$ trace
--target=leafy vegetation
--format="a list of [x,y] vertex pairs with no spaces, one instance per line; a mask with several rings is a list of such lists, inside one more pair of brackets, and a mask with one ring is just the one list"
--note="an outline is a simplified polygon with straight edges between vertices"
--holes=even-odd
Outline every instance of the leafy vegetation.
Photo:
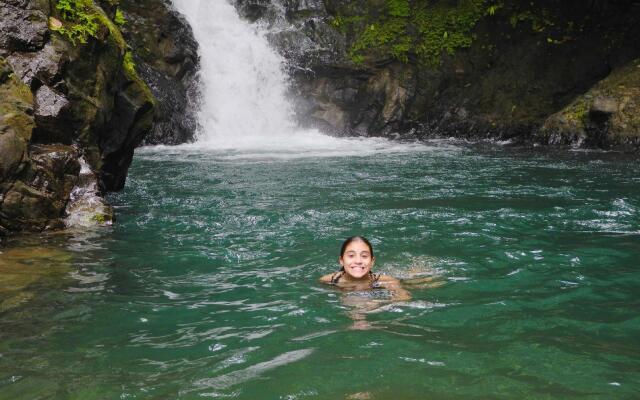
[[473,42],[472,30],[480,19],[485,13],[486,0],[465,0],[459,2],[455,8],[440,5],[433,7],[422,7],[416,11],[413,21],[419,33],[419,38],[415,51],[419,58],[432,65],[439,64],[442,53],[453,54],[456,49],[469,47]]
[[410,55],[415,55],[420,62],[437,65],[443,52],[452,53],[458,48],[467,47],[472,43],[471,31],[479,19],[486,14],[493,15],[500,5],[492,3],[487,7],[489,0],[460,0],[455,5],[441,0],[422,2],[411,2],[407,0],[385,0],[382,12],[371,7],[364,15],[338,15],[331,21],[332,25],[345,33],[349,33],[355,38],[349,51],[349,55],[354,62],[363,62],[368,54],[375,53],[383,57],[388,56],[404,62],[408,61]]
[[384,0],[384,8],[381,13],[375,5],[371,5],[363,15],[347,9],[344,15],[338,15],[331,21],[331,25],[354,38],[348,53],[354,62],[361,63],[371,54],[382,57],[389,57],[408,63],[410,55],[415,55],[419,62],[431,65],[439,65],[442,52],[453,53],[456,49],[470,46],[473,40],[471,32],[478,21],[485,14],[493,15],[500,5],[489,0],[460,0],[454,6],[449,2],[439,0],[423,2],[411,2],[407,0]]
[[371,58],[391,58],[405,62],[414,59],[419,63],[435,66],[439,65],[443,54],[452,54],[459,49],[470,47],[475,38],[473,31],[479,21],[483,18],[502,18],[515,29],[529,29],[535,34],[547,35],[542,39],[553,45],[561,44],[571,37],[566,33],[574,30],[573,21],[567,26],[560,27],[552,11],[533,2],[506,2],[502,0],[426,0],[422,1],[410,0],[360,0],[352,2],[340,9],[330,22],[332,26],[346,34],[350,41],[349,55],[354,62],[359,63]]
[[126,21],[126,20],[122,11],[118,8],[115,13],[114,22],[116,25],[121,26],[125,25]]
[[64,36],[75,45],[78,42],[85,44],[89,37],[97,37],[99,25],[98,16],[94,9],[92,0],[57,0],[55,7],[59,12],[62,18],[66,23],[61,26],[57,31]]

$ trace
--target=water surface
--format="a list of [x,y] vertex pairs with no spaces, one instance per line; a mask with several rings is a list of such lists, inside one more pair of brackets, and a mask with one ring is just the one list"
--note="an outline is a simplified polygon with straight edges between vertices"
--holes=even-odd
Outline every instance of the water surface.
[[[632,399],[640,389],[640,273],[637,262],[640,248],[640,181],[638,160],[611,153],[570,152],[554,154],[497,147],[473,148],[448,144],[389,146],[369,151],[355,141],[341,153],[200,151],[156,148],[137,153],[124,191],[112,196],[118,219],[114,227],[91,232],[38,235],[10,239],[0,254],[0,399],[187,399],[210,398],[267,399],[496,399]],[[364,316],[370,329],[354,331],[353,308],[336,289],[319,285],[316,278],[335,269],[340,240],[355,233],[369,236],[377,253],[376,269],[402,278],[431,277],[431,283],[411,286],[412,301],[383,305]]]

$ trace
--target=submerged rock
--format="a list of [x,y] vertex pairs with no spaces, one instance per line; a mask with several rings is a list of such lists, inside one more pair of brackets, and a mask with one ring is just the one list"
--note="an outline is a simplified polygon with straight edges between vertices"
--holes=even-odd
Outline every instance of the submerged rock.
[[60,282],[63,277],[67,276],[71,268],[72,255],[56,248],[34,245],[24,245],[0,250],[0,313],[18,308],[35,297],[31,290],[33,285],[37,284],[41,285],[50,280]]

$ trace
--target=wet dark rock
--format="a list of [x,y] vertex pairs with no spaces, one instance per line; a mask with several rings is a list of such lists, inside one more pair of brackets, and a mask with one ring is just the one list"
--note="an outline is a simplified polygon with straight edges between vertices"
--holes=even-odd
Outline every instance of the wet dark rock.
[[135,56],[140,76],[148,85],[157,101],[156,105],[152,130],[144,139],[143,144],[178,144],[192,141],[197,127],[196,108],[195,102],[198,95],[197,68],[199,61],[197,53],[198,45],[193,36],[192,30],[184,18],[173,7],[169,1],[159,0],[121,0],[120,5],[128,22],[121,28],[126,39],[136,51]]
[[[354,17],[375,22],[387,3],[364,0],[236,0],[237,10],[246,17],[274,27],[270,40],[287,60],[293,80],[292,91],[297,98],[296,111],[301,123],[338,134],[393,137],[408,134],[421,138],[452,137],[475,139],[491,138],[523,143],[569,144],[575,146],[608,146],[619,142],[610,134],[612,126],[625,127],[632,136],[633,123],[612,123],[617,116],[628,115],[621,111],[623,87],[631,86],[630,80],[614,91],[618,110],[607,100],[598,100],[583,110],[589,122],[590,133],[581,128],[570,132],[561,128],[553,130],[560,133],[538,134],[551,124],[549,118],[569,105],[615,71],[640,56],[637,38],[640,34],[640,2],[603,0],[587,5],[577,0],[542,4],[536,10],[546,9],[554,20],[549,26],[534,27],[532,23],[513,24],[510,13],[502,12],[512,7],[530,7],[527,1],[512,1],[493,16],[484,15],[473,28],[471,47],[442,53],[435,64],[421,62],[416,54],[409,53],[406,60],[400,60],[375,48],[363,49],[364,57],[357,63],[349,52],[357,38],[355,32],[339,17]],[[458,2],[440,2],[441,6],[454,7]],[[553,123],[559,127],[566,123],[560,118]],[[413,40],[415,32],[405,32]]]
[[39,129],[45,130],[57,136],[64,135],[66,122],[64,116],[65,111],[69,109],[70,103],[65,97],[44,84],[38,88],[35,94],[34,105],[34,113],[35,121]]
[[98,183],[98,177],[91,170],[84,159],[80,156],[80,172],[75,186],[70,194],[68,203],[65,209],[65,218],[64,222],[67,227],[87,227],[99,225],[104,226],[112,224],[115,219],[113,208],[108,204],[102,195]]
[[72,146],[55,144],[51,145],[34,145],[30,147],[29,151],[31,159],[33,163],[31,179],[29,181],[30,186],[38,190],[55,196],[62,204],[57,205],[58,210],[62,210],[74,185],[80,171],[80,165],[78,161],[79,154],[77,149]]
[[145,95],[139,86],[130,85],[123,91],[116,94],[112,113],[112,117],[106,127],[108,134],[102,135],[99,143],[103,162],[103,167],[100,172],[100,183],[103,188],[110,191],[121,190],[124,186],[128,169],[132,161],[134,150],[141,142],[152,126],[153,112],[153,105]]
[[[65,62],[63,52],[58,51],[52,42],[48,42],[40,51],[34,52],[14,52],[6,58],[22,81],[31,86],[42,83],[52,85],[60,78],[61,72]],[[37,79],[38,83],[33,81]],[[57,37],[54,41],[59,40]]]
[[577,97],[568,105],[558,112],[547,118],[544,123],[536,133],[536,139],[543,143],[569,145],[576,147],[584,146],[620,149],[640,149],[640,58],[613,70],[607,77],[596,84],[585,93]]
[[4,0],[0,5],[0,49],[24,51],[35,50],[43,47],[48,34],[48,19],[46,14],[42,10],[38,9],[39,4],[35,1],[23,0]]
[[238,0],[237,5],[241,14],[247,19],[252,22],[264,17],[265,14],[271,5],[269,0]]
[[608,97],[596,97],[593,102],[590,109],[590,113],[594,118],[605,119],[617,112],[618,108],[618,102],[614,98]]
[[61,221],[69,195],[75,184],[79,172],[78,153],[76,149],[70,146],[56,145],[43,145],[30,148],[31,161],[19,179],[14,182],[2,196],[2,201],[0,205],[0,231],[23,230],[41,230],[49,228],[60,227]]

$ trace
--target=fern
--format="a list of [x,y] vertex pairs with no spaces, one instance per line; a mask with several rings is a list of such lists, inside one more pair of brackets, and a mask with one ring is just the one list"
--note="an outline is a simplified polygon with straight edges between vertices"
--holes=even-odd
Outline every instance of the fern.
[[97,37],[98,30],[99,26],[98,21],[98,17],[92,8],[93,4],[92,0],[58,0],[55,8],[59,11],[62,18],[66,23],[62,27],[58,29],[58,32],[69,39],[75,46],[77,42],[86,43],[89,37]]

